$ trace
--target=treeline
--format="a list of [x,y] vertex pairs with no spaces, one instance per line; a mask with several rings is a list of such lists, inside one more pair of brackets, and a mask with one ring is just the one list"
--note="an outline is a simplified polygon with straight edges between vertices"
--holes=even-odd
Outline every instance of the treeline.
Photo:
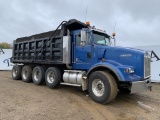
[[0,48],[3,49],[11,49],[12,47],[12,45],[8,43],[4,42],[3,42],[1,43],[0,44]]

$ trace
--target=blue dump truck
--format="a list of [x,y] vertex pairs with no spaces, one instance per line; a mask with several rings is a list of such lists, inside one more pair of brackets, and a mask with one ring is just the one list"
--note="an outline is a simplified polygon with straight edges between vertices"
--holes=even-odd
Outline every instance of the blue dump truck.
[[58,26],[56,30],[51,31],[26,37],[18,38],[14,40],[13,47],[13,54],[11,60],[11,62],[15,64],[12,70],[12,78],[15,80],[21,79],[25,82],[29,82],[33,81],[37,85],[45,84],[51,88],[56,88],[60,84],[70,84],[77,85],[81,86],[83,91],[88,90],[90,97],[95,101],[99,103],[105,104],[113,101],[116,97],[118,92],[125,89],[131,93],[141,92],[152,87],[150,85],[151,69],[150,64],[151,60],[150,55],[145,51],[137,49],[130,48],[118,47],[111,45],[112,39],[113,37],[109,35],[104,31],[97,29],[93,26],[88,23],[87,24],[74,19],[68,21],[64,21]]

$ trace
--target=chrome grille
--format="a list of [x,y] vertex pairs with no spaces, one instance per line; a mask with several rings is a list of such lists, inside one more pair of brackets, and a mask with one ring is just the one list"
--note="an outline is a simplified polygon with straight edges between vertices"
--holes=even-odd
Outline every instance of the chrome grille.
[[151,72],[151,60],[150,56],[144,56],[144,76],[145,78],[150,77],[151,74],[150,70]]

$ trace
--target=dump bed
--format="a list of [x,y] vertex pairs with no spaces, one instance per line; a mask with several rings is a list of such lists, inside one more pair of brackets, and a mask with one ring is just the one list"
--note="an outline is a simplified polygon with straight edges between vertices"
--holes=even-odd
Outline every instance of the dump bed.
[[[67,40],[63,37],[68,35],[67,33],[68,29],[70,31],[78,29],[83,29],[81,28],[87,27],[85,24],[78,21],[74,19],[71,20],[70,20],[64,24],[62,24],[61,28],[56,30],[34,35],[27,37],[18,38],[14,41],[13,46],[13,52],[11,62],[16,63],[29,63],[48,64],[64,64],[63,59],[64,59],[63,55],[64,49],[63,47],[67,45],[63,45],[64,43],[67,44],[62,40]],[[71,43],[67,43],[70,46]],[[52,37],[50,36],[53,35]]]
[[[43,37],[45,38],[36,39],[20,42],[14,42],[13,57],[13,62],[29,63],[32,62],[48,62],[49,60],[50,64],[52,62],[56,62],[61,63],[62,59],[62,54],[63,56],[62,49],[62,37],[56,37],[51,39],[51,41],[50,41],[46,43],[46,42],[48,39],[48,37]],[[44,47],[45,42],[46,44]]]

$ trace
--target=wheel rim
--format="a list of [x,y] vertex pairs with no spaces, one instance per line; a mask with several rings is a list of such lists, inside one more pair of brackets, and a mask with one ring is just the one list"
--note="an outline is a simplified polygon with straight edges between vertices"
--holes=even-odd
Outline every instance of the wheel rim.
[[105,91],[105,87],[103,82],[99,79],[94,79],[92,83],[92,90],[95,95],[99,97],[103,96],[103,95]]
[[28,74],[27,70],[23,70],[22,77],[23,75],[23,79],[27,79],[27,74]]
[[53,71],[49,71],[47,75],[47,79],[48,83],[53,83],[55,80],[55,75]]
[[40,75],[40,71],[38,70],[37,69],[34,73],[34,80],[37,81],[39,80]]
[[17,69],[13,69],[13,77],[16,77],[17,75],[17,71],[18,73]]

